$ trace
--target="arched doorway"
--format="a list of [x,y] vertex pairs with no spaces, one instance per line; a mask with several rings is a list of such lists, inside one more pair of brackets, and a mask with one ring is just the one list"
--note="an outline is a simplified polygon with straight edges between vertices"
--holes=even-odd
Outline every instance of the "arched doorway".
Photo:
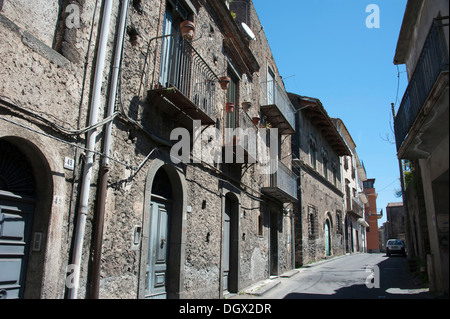
[[31,235],[36,199],[36,184],[32,167],[25,155],[13,144],[0,139],[0,298],[23,298],[24,296],[30,247]]
[[239,222],[239,205],[238,198],[233,193],[229,192],[225,197],[224,213],[223,220],[224,225],[223,232],[223,292],[238,292],[238,270],[239,258],[238,247],[239,241],[238,237],[239,231],[238,232]]
[[150,209],[149,234],[148,254],[146,274],[146,296],[150,298],[167,298],[168,262],[170,248],[169,229],[172,212],[172,191],[169,177],[164,169],[160,169],[156,174],[153,182],[152,189]]
[[159,159],[155,159],[148,173],[146,187],[141,260],[139,294],[140,298],[157,299],[174,298],[183,298],[183,288],[186,230],[186,188],[184,180],[175,167]]
[[325,238],[324,237],[325,243],[325,248],[326,256],[331,256],[331,232],[330,223],[328,219],[325,222],[325,230],[324,234]]

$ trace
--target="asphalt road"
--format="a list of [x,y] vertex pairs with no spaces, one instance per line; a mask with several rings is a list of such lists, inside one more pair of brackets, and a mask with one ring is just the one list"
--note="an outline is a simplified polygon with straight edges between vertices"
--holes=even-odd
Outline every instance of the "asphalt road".
[[414,299],[432,299],[433,297],[426,288],[420,286],[412,280],[407,271],[407,261],[406,257],[396,256],[388,257],[384,254],[356,254],[347,256],[337,257],[327,261],[300,268],[300,272],[289,278],[280,278],[280,284],[260,296],[244,295],[240,298],[287,299]]

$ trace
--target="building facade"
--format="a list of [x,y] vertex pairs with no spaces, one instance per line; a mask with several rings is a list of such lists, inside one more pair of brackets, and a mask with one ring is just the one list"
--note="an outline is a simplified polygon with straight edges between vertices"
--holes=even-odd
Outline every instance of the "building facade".
[[367,252],[370,253],[376,253],[380,252],[380,243],[378,225],[378,221],[382,216],[382,210],[378,214],[377,209],[376,200],[378,195],[375,190],[375,179],[367,179],[364,183],[363,181],[364,190],[368,200],[365,206],[366,221],[369,225],[366,230]]
[[[292,202],[296,202],[297,180],[291,169],[291,137],[295,129],[294,111],[285,91],[268,43],[251,1],[230,2],[221,0],[103,1],[63,1],[37,6],[21,0],[5,0],[0,5],[1,82],[0,87],[0,162],[0,211],[2,223],[0,242],[2,277],[0,289],[6,298],[219,298],[258,281],[292,269],[294,251]],[[258,136],[254,143],[272,160],[256,162],[251,136]],[[21,257],[5,260],[12,248]]]
[[[408,1],[405,12],[394,58],[394,65],[405,64],[409,83],[395,116],[394,124],[398,159],[402,162],[402,176],[406,189],[404,189],[404,202],[409,223],[409,236],[410,252],[417,256],[427,268],[431,289],[439,293],[448,293],[449,272],[448,239],[449,202],[447,196],[449,189],[449,97],[448,93],[449,47],[449,2],[442,0],[421,0],[419,1]],[[403,171],[405,165],[410,169]]]
[[356,150],[356,146],[347,128],[341,119],[333,119],[337,129],[344,140],[351,154],[350,156],[345,156],[341,157],[342,176],[345,201],[345,211],[346,213],[344,221],[345,233],[345,249],[347,253],[360,252],[367,252],[366,233],[366,228],[368,224],[365,219],[364,208],[364,204],[367,204],[367,198],[364,191],[363,182],[367,180],[365,168],[360,161]]
[[294,205],[295,241],[296,265],[303,265],[329,257],[345,254],[345,216],[344,195],[342,188],[341,156],[350,155],[349,150],[323,106],[320,100],[289,93],[290,98],[296,110],[296,132],[292,139],[293,163],[297,169],[299,178],[298,205]]

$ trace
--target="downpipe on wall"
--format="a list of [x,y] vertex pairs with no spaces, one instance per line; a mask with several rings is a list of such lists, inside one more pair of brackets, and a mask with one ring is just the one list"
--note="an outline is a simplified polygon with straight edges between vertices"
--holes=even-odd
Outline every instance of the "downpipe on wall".
[[[93,256],[91,272],[91,277],[90,298],[95,299],[99,299],[101,257],[103,241],[103,228],[105,212],[107,189],[107,185],[109,174],[109,157],[111,149],[112,129],[112,120],[105,125],[103,152],[105,155],[102,160],[100,171],[98,187],[98,199],[95,217],[94,239],[93,246]],[[111,116],[115,110],[115,105],[122,55],[127,16],[129,4],[129,0],[121,0],[121,10],[117,37],[116,41],[115,54],[108,102],[107,117]]]
[[[83,172],[81,186],[79,204],[78,217],[74,234],[74,241],[72,258],[72,262],[74,270],[71,287],[68,290],[68,298],[73,299],[77,299],[80,277],[82,254],[86,226],[86,222],[89,204],[90,188],[94,158],[95,145],[97,134],[96,129],[87,132],[86,153],[86,160]],[[89,120],[89,126],[98,123],[98,115],[101,99],[101,94],[104,66],[105,64],[108,38],[109,28],[112,11],[112,6],[113,0],[105,0],[97,55],[91,104]]]

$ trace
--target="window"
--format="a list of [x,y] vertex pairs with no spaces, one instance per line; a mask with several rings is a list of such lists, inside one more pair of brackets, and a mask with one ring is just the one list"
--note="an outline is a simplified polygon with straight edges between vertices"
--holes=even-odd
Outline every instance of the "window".
[[[229,70],[228,73],[229,78],[230,76],[230,81],[226,96],[227,102],[233,103],[235,105],[235,109],[236,109],[239,104],[238,99],[238,80],[237,76],[233,75],[235,74]],[[235,110],[235,111],[231,113],[226,113],[226,127],[228,128],[232,128],[234,129],[238,127],[238,114],[239,112]]]
[[317,167],[316,162],[317,161],[316,156],[316,150],[313,145],[312,147],[311,145],[310,150],[311,165],[316,171]]
[[317,168],[317,144],[316,140],[312,134],[310,133],[309,139],[310,149],[310,154],[311,166],[315,171]]
[[308,228],[309,238],[312,239],[316,238],[317,234],[317,226],[318,228],[317,221],[317,211],[316,207],[312,206],[308,206]]
[[339,210],[337,210],[336,213],[336,221],[337,233],[342,234],[342,212]]
[[368,180],[363,182],[364,188],[374,188],[374,180]]
[[321,152],[323,164],[323,174],[326,180],[327,179],[328,181],[328,153],[322,148]]
[[349,167],[348,158],[347,156],[344,156],[344,169],[347,170],[348,170]]
[[333,160],[331,164],[331,166],[333,177],[333,183],[336,187],[337,185],[337,165],[335,161]]
[[261,213],[259,213],[257,223],[258,223],[257,228],[258,226],[258,236],[261,237],[263,236],[263,218]]
[[309,236],[312,237],[314,236],[314,216],[313,214],[309,214]]
[[347,211],[348,211],[352,210],[351,199],[351,190],[350,185],[349,187],[350,181],[347,179],[345,179],[345,187],[346,203]]

